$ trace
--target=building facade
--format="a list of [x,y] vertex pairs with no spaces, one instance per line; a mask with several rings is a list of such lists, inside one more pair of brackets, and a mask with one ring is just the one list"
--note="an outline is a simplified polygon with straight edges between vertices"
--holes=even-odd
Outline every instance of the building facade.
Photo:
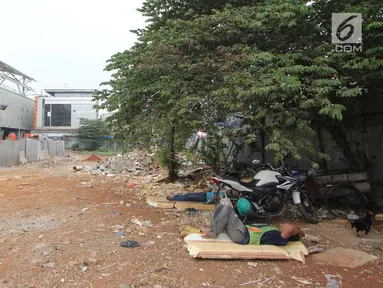
[[15,133],[18,137],[22,137],[24,133],[29,132],[33,127],[34,104],[34,100],[27,97],[26,92],[34,90],[28,86],[29,82],[35,81],[34,79],[21,72],[4,62],[0,61],[0,139],[3,139],[11,133]]
[[82,118],[89,119],[99,119],[99,114],[97,110],[93,108],[97,102],[92,101],[92,95],[95,90],[89,89],[46,89],[45,91],[47,95],[35,97],[35,103],[34,126],[32,133],[47,137],[53,139],[61,139],[65,136],[75,134],[80,125],[80,121]]

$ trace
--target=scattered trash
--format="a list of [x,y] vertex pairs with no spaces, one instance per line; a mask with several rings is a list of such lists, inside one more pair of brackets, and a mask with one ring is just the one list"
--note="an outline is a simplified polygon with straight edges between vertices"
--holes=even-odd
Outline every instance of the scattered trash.
[[269,282],[274,278],[276,277],[274,276],[272,277],[271,277],[260,283],[262,285],[263,285]]
[[38,238],[41,239],[45,236],[42,234],[41,235],[40,234]]
[[124,237],[125,235],[123,231],[118,231],[117,233],[116,231],[116,236],[119,237]]
[[186,209],[185,210],[185,211],[188,215],[190,217],[195,216],[197,212],[198,211],[194,208],[188,208]]
[[167,268],[158,268],[153,271],[156,273],[158,273],[169,269]]
[[107,213],[110,215],[118,215],[122,216],[123,214],[124,213],[120,212],[111,211]]
[[88,268],[88,265],[85,263],[83,263],[81,267],[82,272],[87,272]]
[[124,205],[125,203],[122,199],[120,202],[121,205]]
[[310,246],[312,247],[307,248],[309,254],[312,254],[322,252],[325,250],[323,246]]
[[132,229],[131,228],[127,228],[126,227],[125,232],[129,234],[132,233]]
[[115,202],[110,202],[112,203],[103,203],[101,204],[105,206],[103,207],[108,207],[112,205],[116,205],[119,203]]
[[50,263],[46,263],[41,266],[44,268],[55,268],[56,266],[56,264],[52,262],[48,262]]
[[77,172],[82,170],[85,168],[82,166],[73,166],[74,173],[75,172]]
[[93,188],[93,185],[90,184],[86,182],[80,182],[80,184],[84,187]]
[[320,237],[316,236],[306,233],[305,237],[303,238],[305,239],[312,242],[313,243],[318,243],[320,241]]
[[111,275],[110,273],[104,273],[99,276],[101,277],[107,277]]
[[205,287],[220,288],[225,288],[222,286],[212,285],[208,283],[202,283],[201,286]]
[[134,183],[133,183],[128,183],[127,186],[130,187],[134,187],[138,185]]
[[87,208],[83,208],[81,211],[81,212],[85,212],[89,210],[90,208],[88,206]]
[[97,271],[103,270],[114,266],[117,264],[115,263],[105,266],[97,268]]
[[339,275],[324,274],[327,279],[327,288],[341,288],[342,284],[342,277]]
[[155,245],[156,242],[154,241],[150,241],[142,245],[147,246],[151,246]]
[[140,245],[137,241],[133,240],[129,240],[125,242],[121,242],[120,245],[121,247],[128,248],[136,248],[140,246]]
[[115,225],[111,227],[113,228],[111,229],[118,230],[123,230],[125,227],[121,225]]
[[248,266],[257,267],[258,263],[254,262],[247,262],[247,264]]
[[114,174],[107,174],[106,177],[113,178],[117,175]]
[[132,223],[137,225],[141,227],[145,227],[145,226],[150,228],[154,226],[153,225],[151,221],[141,221],[135,218],[134,217],[131,221]]
[[291,278],[299,283],[306,285],[313,285],[312,282],[309,281],[301,278],[298,278],[294,276],[291,277]]
[[240,286],[243,286],[253,284],[259,283],[259,282],[263,280],[253,280],[255,281],[251,281],[244,283],[240,284]]

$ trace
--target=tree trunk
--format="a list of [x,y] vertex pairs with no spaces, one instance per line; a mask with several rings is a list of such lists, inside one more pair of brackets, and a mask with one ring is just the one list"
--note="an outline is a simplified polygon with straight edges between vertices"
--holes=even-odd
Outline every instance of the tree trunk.
[[168,178],[170,182],[174,182],[177,179],[176,166],[175,149],[175,133],[176,127],[174,126],[172,126],[171,130],[170,139],[169,143],[170,147],[169,163],[168,168]]

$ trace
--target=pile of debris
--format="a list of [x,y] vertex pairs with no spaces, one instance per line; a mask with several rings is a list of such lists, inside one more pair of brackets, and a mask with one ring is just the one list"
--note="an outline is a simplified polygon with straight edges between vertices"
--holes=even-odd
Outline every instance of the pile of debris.
[[137,150],[131,152],[127,154],[120,154],[115,157],[108,159],[98,163],[92,167],[91,171],[95,173],[114,173],[131,174],[134,176],[139,176],[145,172],[145,174],[152,174],[155,169],[153,162],[153,158],[154,154],[148,154],[142,151]]

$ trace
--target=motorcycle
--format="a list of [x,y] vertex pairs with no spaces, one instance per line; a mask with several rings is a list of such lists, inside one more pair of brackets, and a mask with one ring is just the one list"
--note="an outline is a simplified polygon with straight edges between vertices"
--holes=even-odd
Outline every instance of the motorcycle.
[[[291,171],[283,160],[282,167],[275,168],[269,164],[261,164],[262,169],[254,175],[253,179],[249,182],[235,181],[226,179],[219,177],[210,177],[210,179],[215,185],[214,192],[218,194],[220,189],[226,187],[236,192],[239,197],[229,197],[233,204],[241,198],[244,198],[251,202],[253,215],[247,216],[266,217],[280,216],[284,213],[287,201],[291,198],[304,218],[310,223],[314,224],[318,223],[318,218],[315,207],[306,192],[304,182],[306,178],[306,174],[298,171]],[[258,160],[253,160],[253,165],[257,165],[261,162]]]

